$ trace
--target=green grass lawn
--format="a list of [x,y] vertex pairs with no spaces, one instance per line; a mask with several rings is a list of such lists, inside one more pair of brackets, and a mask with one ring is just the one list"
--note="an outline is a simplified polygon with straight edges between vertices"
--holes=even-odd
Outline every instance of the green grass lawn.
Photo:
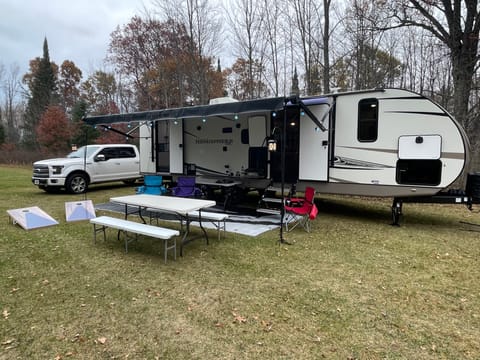
[[[87,221],[66,223],[64,205],[66,201],[83,200],[84,196],[45,193],[30,184],[31,168],[2,166],[0,170],[0,203],[4,218],[0,236],[0,359],[345,359],[478,359],[480,355],[480,235],[475,228],[460,222],[480,223],[478,208],[471,212],[462,206],[405,204],[402,227],[390,227],[390,200],[329,196],[318,196],[319,215],[313,224],[311,234],[297,228],[284,236],[294,245],[278,245],[279,231],[275,230],[254,238],[229,233],[220,242],[212,230],[210,245],[198,240],[185,246],[185,256],[164,264],[162,242],[146,239],[130,245],[128,255],[112,230],[106,242],[93,243],[93,228]],[[27,231],[9,222],[6,210],[38,205],[59,221],[60,225]],[[135,193],[131,186],[94,186],[85,197],[96,204],[106,202],[110,197]]]

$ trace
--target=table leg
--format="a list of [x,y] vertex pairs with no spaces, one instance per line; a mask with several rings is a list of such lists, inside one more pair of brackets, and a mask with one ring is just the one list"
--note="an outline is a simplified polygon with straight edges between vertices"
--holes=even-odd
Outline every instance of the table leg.
[[202,219],[201,214],[202,212],[200,208],[199,213],[199,223],[200,227],[204,234],[206,241],[207,245],[209,245],[208,235],[205,229],[202,224]]
[[[183,257],[183,248],[185,244],[189,242],[189,240],[187,240],[187,238],[189,231],[190,221],[188,215],[188,213],[185,218],[185,224],[186,222],[185,231],[182,237],[180,249],[180,256]],[[181,218],[181,230],[183,230],[183,218]]]
[[[183,218],[182,217],[181,223],[183,224],[183,219],[185,220],[186,225],[186,229],[182,237],[180,249],[180,256],[184,257],[183,256],[183,249],[184,245],[195,239],[191,238],[193,239],[188,239],[187,237],[190,231],[190,222],[191,222],[190,218],[187,213],[187,215]],[[208,235],[205,229],[202,224],[201,217],[201,210],[199,210],[199,221],[200,227],[203,233],[206,240],[207,245],[209,244]]]
[[[146,223],[146,221],[142,215],[142,209],[139,205],[139,208],[138,213],[140,218],[145,225]],[[146,208],[145,209],[146,211]]]

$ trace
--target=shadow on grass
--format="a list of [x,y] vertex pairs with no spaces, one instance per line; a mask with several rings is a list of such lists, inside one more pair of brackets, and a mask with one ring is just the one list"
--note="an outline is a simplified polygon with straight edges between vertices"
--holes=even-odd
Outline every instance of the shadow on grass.
[[68,193],[65,189],[61,188],[62,189],[56,189],[49,192],[44,191],[40,189],[38,190],[38,194],[43,195],[51,196],[62,195],[70,195],[70,196],[74,195],[83,196],[90,193],[96,193],[113,190],[127,188],[132,188],[132,194],[136,193],[135,192],[135,188],[140,184],[125,184],[121,182],[116,183],[112,183],[98,184],[90,185],[85,193],[79,194],[74,194]]
[[[387,199],[365,198],[356,198],[322,199],[317,199],[316,204],[319,209],[320,213],[326,213],[335,216],[339,218],[356,219],[371,223],[377,223],[382,222],[389,225],[393,224],[391,209],[391,205]],[[403,205],[403,213],[400,219],[400,226],[405,225],[416,225],[445,226],[458,225],[457,219],[449,215],[450,208],[446,209],[440,205],[407,203]],[[458,207],[458,210],[468,211],[466,208]]]
[[[373,224],[377,224],[382,223],[386,225],[391,225],[393,221],[391,208],[393,199],[387,198],[363,197],[353,196],[341,196],[323,197],[320,195],[314,199],[320,213],[332,215],[339,220],[345,219],[352,220],[357,220]],[[446,208],[441,205],[406,203],[403,206],[403,214],[400,219],[400,226],[407,225],[450,226],[454,224],[458,224],[457,219],[451,216],[451,207]],[[232,210],[250,215],[258,215],[256,209],[261,197],[255,194],[249,194],[240,204],[236,204]],[[460,211],[469,211],[463,206],[455,207]]]

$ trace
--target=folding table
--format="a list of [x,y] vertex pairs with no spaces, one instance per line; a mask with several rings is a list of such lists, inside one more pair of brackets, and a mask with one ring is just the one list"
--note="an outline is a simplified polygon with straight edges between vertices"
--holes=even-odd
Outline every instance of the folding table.
[[198,217],[194,220],[199,222],[201,229],[208,245],[208,236],[206,231],[202,225],[201,215],[202,209],[217,205],[215,201],[210,200],[187,198],[182,198],[170,196],[164,196],[145,194],[138,194],[111,198],[109,201],[125,205],[125,219],[129,215],[128,208],[129,206],[138,208],[138,213],[144,223],[146,223],[141,214],[142,210],[150,209],[162,212],[169,212],[177,215],[181,221],[185,221],[186,225],[186,228],[183,234],[180,249],[180,255],[183,256],[183,246],[189,242],[194,240],[196,238],[188,238],[191,219],[189,215],[190,212],[198,211]]

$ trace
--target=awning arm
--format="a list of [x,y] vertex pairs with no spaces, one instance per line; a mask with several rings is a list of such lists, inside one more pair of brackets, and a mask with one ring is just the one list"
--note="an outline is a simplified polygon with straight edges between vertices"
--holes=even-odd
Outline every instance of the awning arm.
[[[309,116],[310,118],[320,130],[324,132],[328,130],[327,129],[318,119],[308,107],[297,95],[287,98],[288,102],[289,102],[294,105],[298,105],[299,106],[301,110],[303,110],[305,114]],[[323,117],[322,120],[324,119]]]
[[125,133],[125,132],[119,130],[107,125],[98,125],[101,126],[103,128],[109,130],[107,131],[112,131],[119,134],[124,136],[130,139],[134,139],[135,137],[129,134],[133,131],[129,131],[129,133]]

